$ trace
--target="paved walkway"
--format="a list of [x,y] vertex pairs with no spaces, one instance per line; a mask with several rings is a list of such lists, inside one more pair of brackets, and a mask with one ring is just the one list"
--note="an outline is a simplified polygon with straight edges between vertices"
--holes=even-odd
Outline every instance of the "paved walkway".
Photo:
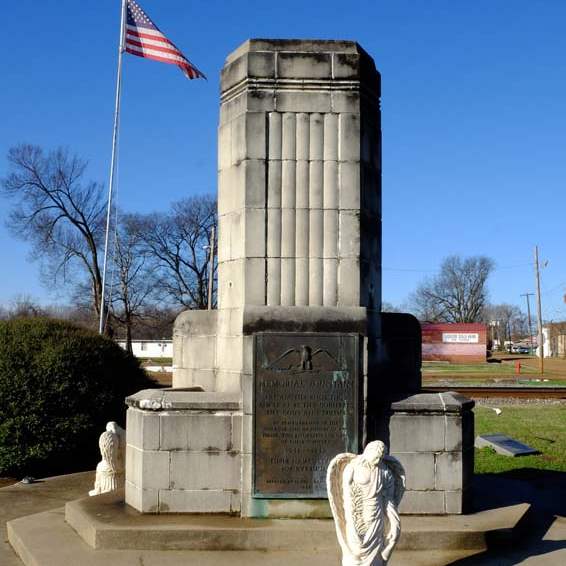
[[[525,523],[520,545],[501,553],[488,552],[470,557],[445,561],[446,557],[436,564],[455,566],[510,566],[514,565],[537,566],[566,566],[566,474],[554,473],[544,473],[533,470],[532,477],[517,479],[492,476],[477,478],[475,491],[479,509],[526,502],[531,504],[531,511]],[[93,484],[95,474],[91,472],[55,477],[32,485],[17,484],[0,489],[0,515],[3,537],[0,547],[0,566],[23,566],[7,542],[5,523],[11,519],[62,507],[67,501],[84,497]],[[426,556],[412,552],[407,554],[400,552],[395,554],[390,566],[429,564],[432,557],[428,551]],[[215,564],[214,553],[206,553],[199,557],[203,564]],[[265,555],[257,555],[258,564],[276,564]],[[241,554],[231,552],[230,562],[235,566],[240,563]],[[222,563],[227,557],[224,553]]]
[[50,478],[37,483],[26,485],[19,483],[0,489],[0,521],[2,528],[2,542],[0,546],[0,566],[23,566],[21,562],[12,549],[7,539],[6,522],[16,518],[61,507],[68,501],[84,497],[93,486],[94,482],[94,472],[85,472]]

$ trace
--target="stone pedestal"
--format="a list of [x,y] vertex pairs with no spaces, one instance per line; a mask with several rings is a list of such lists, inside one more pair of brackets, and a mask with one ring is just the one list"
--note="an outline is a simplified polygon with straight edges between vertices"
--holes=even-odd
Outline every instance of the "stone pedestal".
[[240,509],[240,490],[242,418],[239,395],[173,390],[145,390],[128,397],[125,498],[128,504],[140,512],[149,513],[237,513]]
[[452,392],[442,393],[423,393],[414,395],[392,403],[389,414],[388,425],[390,453],[400,460],[406,471],[406,491],[400,506],[400,513],[419,514],[461,514],[467,510],[471,493],[474,459],[473,445],[474,437],[473,401]]

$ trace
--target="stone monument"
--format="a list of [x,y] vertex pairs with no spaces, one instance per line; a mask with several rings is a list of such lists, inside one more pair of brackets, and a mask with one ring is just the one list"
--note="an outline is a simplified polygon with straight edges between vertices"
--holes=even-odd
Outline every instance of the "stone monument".
[[407,491],[404,512],[461,513],[472,450],[461,439],[470,426],[469,403],[451,395],[420,396],[420,329],[417,321],[409,315],[381,313],[381,166],[380,77],[370,56],[356,43],[345,41],[249,40],[229,55],[222,71],[219,135],[218,208],[219,219],[218,264],[218,310],[185,312],[177,318],[174,330],[173,390],[143,391],[128,399],[126,503],[143,512],[225,512],[250,517],[330,517],[325,478],[328,464],[337,453],[358,452],[370,440],[383,440],[407,470]]

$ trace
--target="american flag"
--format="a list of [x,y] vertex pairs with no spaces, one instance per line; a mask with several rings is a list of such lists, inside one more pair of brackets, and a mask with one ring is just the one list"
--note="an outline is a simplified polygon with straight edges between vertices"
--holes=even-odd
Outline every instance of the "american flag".
[[188,79],[206,78],[204,74],[195,67],[182,53],[158,28],[134,0],[127,0],[127,15],[125,31],[125,51],[131,54],[178,66]]

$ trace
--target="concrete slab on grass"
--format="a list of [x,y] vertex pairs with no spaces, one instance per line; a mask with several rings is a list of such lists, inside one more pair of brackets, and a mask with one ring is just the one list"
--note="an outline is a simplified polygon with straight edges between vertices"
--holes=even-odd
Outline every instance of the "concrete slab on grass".
[[489,447],[494,449],[497,453],[512,457],[541,454],[538,450],[532,448],[525,444],[506,435],[498,433],[499,434],[489,434],[477,436],[475,442],[475,447],[480,448]]

